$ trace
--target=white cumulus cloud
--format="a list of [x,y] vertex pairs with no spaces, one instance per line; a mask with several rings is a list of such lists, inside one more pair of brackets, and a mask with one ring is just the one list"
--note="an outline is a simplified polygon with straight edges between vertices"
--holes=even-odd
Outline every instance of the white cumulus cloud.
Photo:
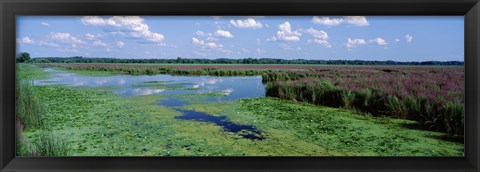
[[381,45],[387,45],[388,43],[382,38],[376,38],[371,40],[368,42],[376,43],[374,44]]
[[[82,20],[82,23],[86,25],[90,25],[99,26],[106,25],[107,21],[102,18],[97,16],[84,16],[86,17],[82,17],[81,22]],[[115,23],[110,23],[113,24]]]
[[95,46],[102,46],[104,47],[109,46],[107,44],[99,40],[97,41],[96,41],[92,44]]
[[328,48],[331,48],[332,46],[328,40],[328,35],[325,31],[321,30],[317,30],[312,28],[308,28],[310,29],[307,29],[307,33],[311,34],[314,38],[315,39],[308,40],[309,43],[313,43],[322,45]]
[[85,37],[90,40],[94,39],[95,37],[95,35],[88,33],[84,35],[86,36]]
[[50,25],[50,24],[45,22],[41,22],[41,25],[47,27],[51,26]]
[[199,30],[195,32],[195,35],[199,37],[207,37],[206,40],[209,41],[216,41],[219,39],[214,37],[216,37],[233,38],[234,36],[231,32],[224,30],[218,29],[220,30],[218,30],[212,34],[213,33],[207,33]]
[[368,26],[369,24],[369,23],[366,18],[365,16],[345,16],[344,19],[346,22],[346,23],[358,26]]
[[194,33],[198,36],[204,37],[205,36],[212,36],[212,34],[210,33],[205,33],[202,31],[197,31]]
[[60,47],[58,46],[61,46],[57,44],[52,42],[42,41],[44,40],[36,41],[35,41],[29,37],[24,37],[22,38],[18,38],[16,39],[17,43],[21,44],[25,44],[41,46]]
[[126,32],[129,36],[137,38],[142,38],[152,42],[158,43],[163,41],[166,38],[163,34],[152,32],[149,27],[145,22],[144,19],[138,16],[115,16],[107,18],[104,18],[96,16],[86,16],[82,17],[81,21],[84,25],[101,26],[110,26],[119,30],[119,31]]
[[87,43],[73,36],[69,33],[57,33],[53,32],[51,33],[50,34],[50,38],[61,42],[63,43],[70,44],[83,44]]
[[328,17],[322,17],[320,18],[316,16],[314,16],[312,20],[313,23],[317,24],[321,24],[329,26],[333,26],[342,24],[345,21],[341,18],[335,18],[331,19]]
[[212,48],[220,48],[224,46],[222,44],[218,44],[211,42],[205,42],[204,40],[200,40],[194,37],[192,37],[192,43],[195,45],[197,45],[201,47]]
[[348,38],[347,43],[346,41],[345,46],[349,49],[355,47],[359,45],[363,45],[368,43],[364,40],[366,39],[356,39]]
[[320,24],[330,26],[334,26],[346,23],[351,25],[360,26],[368,26],[369,24],[369,23],[365,16],[346,16],[339,18],[321,17],[315,16],[312,18],[312,22],[315,24]]
[[31,38],[27,37],[22,37],[24,38],[18,38],[16,39],[17,43],[24,44],[33,44],[34,42]]
[[249,18],[245,20],[230,20],[230,24],[237,28],[249,28],[254,29],[261,28],[263,27],[262,23],[258,22],[254,19],[253,18]]
[[411,43],[413,40],[413,36],[409,34],[405,35],[405,38],[406,42]]
[[302,34],[298,31],[292,31],[292,29],[290,24],[288,21],[279,25],[278,26],[279,31],[278,29],[276,36],[271,38],[274,41],[278,40],[285,41],[299,41]]
[[219,39],[212,37],[207,37],[207,39],[205,40],[210,41],[217,41]]
[[232,33],[228,31],[224,30],[217,30],[215,33],[215,35],[219,37],[232,38],[234,37]]

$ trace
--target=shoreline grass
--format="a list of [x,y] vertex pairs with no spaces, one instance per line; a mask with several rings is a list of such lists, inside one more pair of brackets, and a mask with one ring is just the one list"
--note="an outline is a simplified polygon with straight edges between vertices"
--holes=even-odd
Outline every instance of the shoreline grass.
[[68,144],[68,140],[55,134],[54,135],[52,131],[43,131],[39,134],[38,138],[31,143],[32,145],[31,151],[33,156],[68,156],[69,152]]
[[44,125],[42,117],[45,115],[45,108],[40,102],[38,98],[35,94],[30,81],[19,81],[17,78],[16,83],[16,116],[18,117],[25,127],[25,130],[43,129]]

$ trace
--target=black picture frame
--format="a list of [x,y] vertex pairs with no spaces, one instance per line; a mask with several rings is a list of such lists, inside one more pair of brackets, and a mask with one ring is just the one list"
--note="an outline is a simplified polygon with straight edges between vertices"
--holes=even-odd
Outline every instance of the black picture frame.
[[[0,53],[0,118],[0,171],[181,171],[360,171],[478,171],[480,162],[479,155],[479,129],[480,123],[478,118],[480,100],[479,72],[480,62],[480,4],[478,0],[205,0],[201,1],[197,0],[0,0],[0,36],[1,40]],[[15,53],[16,48],[15,19],[16,15],[212,15],[216,16],[227,15],[381,15],[459,15],[465,17],[465,89],[466,93],[465,108],[465,157],[15,157],[14,119],[15,103]]]

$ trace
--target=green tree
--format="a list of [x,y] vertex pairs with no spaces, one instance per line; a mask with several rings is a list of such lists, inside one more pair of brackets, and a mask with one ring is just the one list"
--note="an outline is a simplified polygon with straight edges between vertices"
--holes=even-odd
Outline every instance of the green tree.
[[22,52],[18,54],[16,58],[17,60],[17,62],[24,63],[24,62],[28,62],[31,58],[30,59],[30,54],[26,52]]

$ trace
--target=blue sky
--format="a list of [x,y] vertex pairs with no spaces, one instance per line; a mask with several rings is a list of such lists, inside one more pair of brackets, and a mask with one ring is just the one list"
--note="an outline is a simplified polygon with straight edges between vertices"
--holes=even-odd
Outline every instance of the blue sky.
[[134,58],[174,58],[178,57],[187,58],[262,58],[344,60],[357,60],[436,61],[464,61],[464,16],[277,16],[119,16],[18,16],[17,21],[17,52],[29,52],[32,57],[69,57],[74,56],[97,57]]

